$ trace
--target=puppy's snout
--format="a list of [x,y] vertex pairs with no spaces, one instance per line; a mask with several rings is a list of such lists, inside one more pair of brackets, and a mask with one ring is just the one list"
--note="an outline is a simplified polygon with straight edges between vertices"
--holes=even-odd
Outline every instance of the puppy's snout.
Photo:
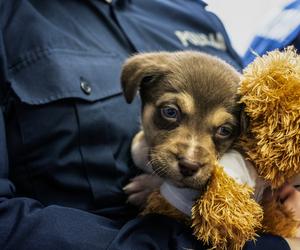
[[190,160],[186,158],[180,157],[178,163],[179,169],[181,174],[186,177],[193,176],[198,170],[202,165],[200,163]]

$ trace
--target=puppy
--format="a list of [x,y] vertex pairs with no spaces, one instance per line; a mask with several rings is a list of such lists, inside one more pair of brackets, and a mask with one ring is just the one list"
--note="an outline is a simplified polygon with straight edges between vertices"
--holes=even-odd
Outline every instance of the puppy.
[[[240,79],[240,75],[235,69],[225,62],[215,57],[200,52],[188,51],[170,53],[164,52],[139,54],[128,59],[124,64],[121,78],[123,91],[127,102],[131,104],[138,90],[141,98],[142,108],[142,122],[141,131],[135,136],[132,146],[132,155],[135,163],[149,173],[153,171],[156,175],[168,180],[179,186],[200,190],[207,184],[216,161],[232,146],[235,140],[239,135],[241,128],[241,108],[238,102],[237,90]],[[144,203],[148,194],[162,182],[152,175],[143,175],[135,178],[124,189],[129,196],[129,202],[139,205]]]

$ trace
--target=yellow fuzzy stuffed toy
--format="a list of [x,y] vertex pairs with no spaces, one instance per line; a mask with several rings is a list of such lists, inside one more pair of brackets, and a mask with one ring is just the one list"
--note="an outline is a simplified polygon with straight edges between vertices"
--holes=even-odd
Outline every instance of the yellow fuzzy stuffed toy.
[[[250,119],[249,133],[242,140],[242,145],[247,156],[251,162],[253,162],[260,178],[264,180],[273,189],[280,188],[285,182],[299,182],[300,164],[300,57],[291,46],[282,52],[278,51],[274,51],[265,56],[256,59],[244,72],[240,88],[241,100],[245,105],[245,111]],[[275,200],[266,200],[263,196],[262,201],[264,212],[263,229],[268,232],[287,237],[294,237],[296,228],[300,225],[300,221],[295,221],[291,212],[286,210],[280,202]]]

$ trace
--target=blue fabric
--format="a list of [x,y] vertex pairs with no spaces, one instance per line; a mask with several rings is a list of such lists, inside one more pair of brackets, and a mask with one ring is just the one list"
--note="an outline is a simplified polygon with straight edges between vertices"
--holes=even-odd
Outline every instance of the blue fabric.
[[282,238],[277,236],[262,234],[260,238],[255,242],[250,242],[245,246],[243,250],[254,250],[252,249],[259,250],[265,250],[269,249],[276,250],[290,249],[287,242]]
[[248,49],[243,57],[243,63],[245,67],[254,60],[257,55],[262,55],[266,53],[275,49],[282,49],[289,45],[294,45],[298,50],[300,47],[299,35],[300,29],[300,0],[295,0],[284,7],[280,12],[275,14],[269,22],[261,31],[261,32],[254,37]]
[[114,0],[110,5],[103,1],[76,1],[2,0],[0,4],[0,78],[1,92],[5,98],[1,98],[0,129],[0,249],[44,249],[89,249],[179,249],[188,248],[203,249],[202,244],[193,238],[189,229],[175,221],[168,218],[156,215],[136,218],[138,210],[127,204],[122,188],[137,172],[130,157],[130,145],[132,136],[138,131],[140,103],[138,97],[131,106],[126,104],[122,95],[119,80],[122,62],[133,53],[156,50],[199,50],[221,57],[240,70],[240,60],[232,48],[223,26],[213,14],[205,11],[205,4],[198,0],[164,0],[156,1],[134,0]]

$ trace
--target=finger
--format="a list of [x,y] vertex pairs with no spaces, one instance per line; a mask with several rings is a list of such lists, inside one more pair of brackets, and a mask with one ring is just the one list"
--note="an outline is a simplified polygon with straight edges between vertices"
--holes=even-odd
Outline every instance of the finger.
[[300,184],[298,184],[293,186],[296,188],[299,192],[300,190]]
[[129,195],[129,196],[127,200],[127,202],[134,205],[139,206],[145,205],[147,200],[150,193],[146,191],[142,192],[136,193]]
[[300,221],[300,192],[295,190],[288,196],[288,197],[283,204],[286,208],[294,213],[294,215],[295,219]]
[[139,175],[131,179],[131,181],[139,181],[143,182],[148,179],[153,177],[153,175],[147,174],[143,174]]
[[144,188],[145,189],[150,188],[148,189],[153,189],[157,188],[162,184],[163,180],[161,177],[154,175],[147,174],[143,174],[133,178],[132,181],[133,182],[139,182]]
[[123,191],[127,194],[129,194],[139,192],[144,190],[145,188],[145,187],[141,182],[133,181],[131,182],[124,187],[123,186]]
[[290,196],[293,195],[293,194],[296,190],[292,185],[288,184],[284,185],[279,191],[279,198],[282,203],[283,203],[288,199],[289,199]]
[[299,226],[296,232],[296,233],[295,237],[298,238],[300,238],[300,226]]

